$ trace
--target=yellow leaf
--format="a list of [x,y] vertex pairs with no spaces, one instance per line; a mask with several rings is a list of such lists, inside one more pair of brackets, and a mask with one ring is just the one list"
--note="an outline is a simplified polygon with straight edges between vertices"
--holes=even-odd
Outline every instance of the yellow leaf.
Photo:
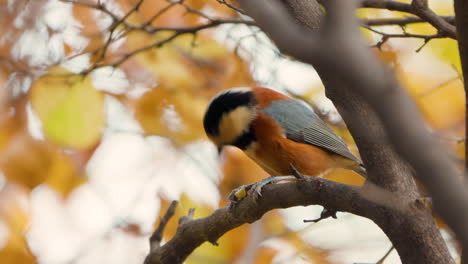
[[8,180],[22,185],[31,189],[41,184],[46,183],[55,190],[65,197],[72,190],[84,181],[86,178],[79,174],[70,158],[59,150],[43,142],[37,141],[31,138],[27,135],[18,135],[10,141],[4,150],[0,151],[0,170],[2,170]]
[[437,39],[430,41],[426,48],[430,48],[434,54],[440,58],[443,61],[454,67],[458,73],[462,72],[460,59],[458,47],[458,43],[455,39],[446,38],[444,39]]
[[3,172],[8,180],[22,185],[31,189],[44,182],[47,176],[48,167],[51,162],[48,149],[44,143],[37,142],[25,134],[18,134],[10,140],[3,150],[0,152],[1,156],[0,161],[0,168]]
[[[46,137],[52,141],[63,146],[79,149],[83,149],[91,147],[99,141],[104,123],[104,102],[103,95],[92,86],[92,81],[89,76],[56,74],[43,76],[32,84],[31,99],[32,105],[42,122]],[[53,69],[54,73],[61,70]]]
[[416,99],[417,100],[423,113],[430,124],[436,129],[441,129],[448,128],[455,125],[460,122],[463,122],[465,117],[465,102],[463,85],[460,79],[455,81],[449,82],[439,87],[430,93]]
[[[458,48],[457,41],[453,39],[447,38],[441,39],[434,39],[428,42],[424,49],[428,49],[441,60],[453,66],[457,71],[457,72],[461,73],[461,65]],[[407,26],[407,31],[411,33],[421,34],[428,35],[436,34],[437,30],[432,26],[427,23],[418,23]]]
[[68,156],[62,153],[58,152],[52,153],[53,157],[53,161],[48,169],[46,182],[49,186],[60,194],[65,198],[70,192],[81,184],[85,182],[86,178],[78,173],[71,160]]
[[[158,47],[139,54],[135,57],[138,62],[144,65],[144,67],[154,74],[158,83],[168,89],[182,89],[200,94],[200,90],[204,89],[215,93],[222,89],[235,86],[241,86],[254,85],[248,66],[241,58],[234,53],[228,51],[225,47],[214,40],[207,35],[201,34],[194,39],[192,35],[183,35],[176,38],[161,47]],[[135,49],[162,41],[168,38],[175,33],[171,31],[161,31],[151,37],[137,33],[129,35],[128,40],[131,50]]]
[[194,58],[202,60],[212,60],[221,59],[228,55],[226,48],[216,41],[203,35],[199,36],[195,39],[190,35],[183,35],[175,40],[174,45],[176,49],[180,50],[184,53]]
[[206,136],[202,127],[202,119],[205,109],[205,99],[192,95],[184,91],[171,91],[162,87],[158,86],[151,91],[143,95],[136,103],[136,118],[140,123],[147,133],[158,135],[171,139],[177,144],[183,144],[200,138]]
[[[210,263],[215,262],[232,263],[245,249],[248,243],[248,239],[250,227],[249,225],[243,225],[232,230],[221,236],[217,242],[219,244],[216,246],[211,243],[205,243],[196,249],[186,261],[187,264],[202,264],[207,263],[207,259],[211,260]],[[180,200],[180,206],[186,209],[179,212],[186,216],[188,208],[196,208],[194,219],[205,217],[212,213],[214,210],[201,204],[196,203],[191,200],[185,195],[183,195]]]

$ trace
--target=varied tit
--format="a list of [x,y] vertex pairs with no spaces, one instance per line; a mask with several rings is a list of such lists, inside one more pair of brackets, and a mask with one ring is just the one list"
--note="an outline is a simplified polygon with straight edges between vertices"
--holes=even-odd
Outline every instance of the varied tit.
[[291,166],[302,174],[310,176],[319,176],[334,168],[340,168],[351,169],[365,177],[366,172],[360,159],[351,153],[342,139],[317,116],[311,108],[301,101],[293,99],[283,94],[267,88],[257,87],[253,88],[233,88],[222,92],[213,98],[204,116],[204,128],[209,138],[215,143],[220,151],[224,145],[231,145],[240,148],[253,160],[272,176],[291,175]]

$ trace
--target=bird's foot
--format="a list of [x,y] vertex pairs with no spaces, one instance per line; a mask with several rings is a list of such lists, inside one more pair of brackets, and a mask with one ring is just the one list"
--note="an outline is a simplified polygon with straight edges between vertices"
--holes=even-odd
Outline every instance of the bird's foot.
[[256,183],[247,185],[243,185],[235,189],[229,194],[228,198],[231,202],[229,206],[231,209],[239,201],[243,199],[247,196],[250,189],[255,200],[262,196],[262,189],[265,185],[276,182],[287,180],[296,180],[301,181],[306,179],[291,163],[289,166],[292,176],[282,176],[270,177],[262,180]]
[[335,219],[337,219],[336,213],[338,212],[336,210],[324,208],[321,213],[320,217],[316,219],[307,220],[303,220],[304,224],[305,223],[313,222],[316,223],[324,219],[331,217]]
[[256,183],[248,185],[244,185],[239,187],[235,189],[229,194],[228,199],[231,201],[235,202],[244,199],[247,195],[249,190],[251,190],[254,199],[257,199],[262,196],[261,192],[263,187],[268,184],[281,181],[288,180],[293,180],[297,178],[293,176],[278,176],[276,177],[272,177],[266,178]]
[[256,183],[252,186],[252,194],[254,197],[254,199],[257,199],[262,196],[261,190],[262,192],[263,187],[269,184],[286,180],[292,180],[296,179],[295,177],[291,176],[275,176],[277,177],[272,177],[266,178]]
[[236,202],[245,198],[246,197],[248,192],[255,184],[251,184],[247,185],[242,185],[231,191],[232,192],[228,195],[228,199],[232,202]]

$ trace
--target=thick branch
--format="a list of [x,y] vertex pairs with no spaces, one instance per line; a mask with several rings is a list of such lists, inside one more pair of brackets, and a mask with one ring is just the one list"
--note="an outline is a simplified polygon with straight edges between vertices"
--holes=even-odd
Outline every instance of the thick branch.
[[409,4],[404,3],[390,0],[365,0],[361,2],[361,7],[368,8],[375,8],[386,9],[392,11],[397,11],[409,13],[413,13],[413,11],[411,5]]
[[[320,39],[309,40],[301,42],[308,47],[295,47],[294,51],[298,51],[292,55],[310,64],[320,65],[334,71],[337,79],[341,79],[366,100],[378,114],[395,149],[413,166],[419,179],[424,183],[433,198],[435,208],[454,231],[464,246],[468,244],[468,229],[465,225],[468,221],[468,192],[460,179],[460,175],[439,142],[435,141],[428,133],[417,109],[405,91],[401,88],[391,72],[384,68],[367,49],[357,33],[357,23],[352,14],[349,1],[330,1],[327,6],[328,16]],[[289,29],[281,32],[278,28],[272,29],[268,24],[272,15],[267,8],[262,8],[266,3],[262,0],[243,2],[244,11],[251,12],[259,24],[266,32],[275,32],[271,35],[275,41],[280,37],[287,39],[292,43],[303,40],[304,31],[286,20],[282,20],[283,28]],[[279,45],[285,44],[285,41],[277,41]],[[315,42],[315,46],[308,46],[310,42]]]
[[[398,191],[402,196],[412,196],[414,191],[410,178],[410,172],[402,170],[403,166],[385,144],[387,136],[383,129],[388,133],[389,138],[400,154],[414,166],[417,174],[433,195],[436,208],[462,239],[467,236],[465,230],[457,216],[459,212],[466,221],[466,205],[464,187],[457,178],[457,172],[443,151],[443,147],[433,141],[429,135],[414,105],[394,78],[392,73],[385,69],[370,53],[360,38],[357,29],[358,25],[350,10],[342,9],[352,1],[339,1],[340,5],[329,9],[323,32],[319,37],[310,34],[291,22],[284,12],[270,12],[272,2],[268,2],[269,8],[265,8],[266,2],[262,0],[255,1],[242,1],[242,6],[273,39],[282,50],[293,51],[292,55],[309,64],[313,64],[323,79],[327,92],[346,121],[358,145],[369,173],[369,178],[380,186]],[[433,236],[430,241],[439,249],[435,251],[420,251],[424,244],[409,241],[409,233],[396,235],[393,229],[388,230],[375,219],[371,218],[380,226],[393,242],[404,263],[449,263],[453,261],[448,253],[446,246],[434,224],[426,223],[426,230],[420,230],[421,219],[411,221],[407,226],[409,230],[416,232],[419,237]],[[367,103],[377,112],[380,120],[376,120],[373,111],[369,111]],[[447,206],[447,201],[457,204],[453,207]],[[326,1],[337,6],[338,1]],[[455,192],[450,191],[451,187],[455,188]],[[276,22],[272,24],[272,16]],[[382,152],[380,147],[387,151]]]
[[[248,196],[239,202],[232,208],[220,208],[207,217],[193,220],[185,218],[185,220],[181,221],[174,237],[165,244],[151,252],[146,259],[145,264],[168,263],[173,264],[182,263],[193,250],[205,242],[210,242],[216,245],[219,238],[225,233],[243,224],[255,222],[267,212],[274,209],[319,204],[335,210],[348,212],[378,220],[377,223],[383,225],[388,229],[393,229],[397,232],[408,232],[404,227],[395,229],[395,220],[403,224],[407,223],[414,218],[423,219],[422,227],[426,221],[423,216],[430,218],[430,213],[424,206],[420,206],[402,197],[403,207],[395,208],[389,208],[381,204],[364,199],[361,195],[362,188],[343,184],[316,177],[308,177],[308,181],[301,181],[267,185],[262,191],[262,195],[256,202],[252,196]],[[422,240],[416,236],[413,236],[413,240]],[[434,248],[428,247],[424,250],[434,250]]]
[[251,194],[236,204],[232,209],[226,208],[218,209],[209,216],[199,219],[188,221],[180,224],[174,237],[160,248],[155,251],[147,257],[147,263],[182,263],[189,254],[196,248],[206,241],[214,243],[226,232],[239,226],[246,223],[252,223],[259,219],[267,212],[273,209],[318,204],[341,211],[351,212],[359,215],[363,215],[373,207],[379,207],[362,198],[358,193],[359,188],[338,183],[320,178],[310,178],[310,181],[293,182],[278,184],[273,184],[265,186],[262,191],[262,195],[256,203]]
[[[468,3],[465,1],[455,0],[456,24],[460,26],[457,29],[457,33],[458,45],[460,56],[463,73],[463,77],[465,90],[465,97],[466,101],[465,103],[468,110],[468,93],[466,92],[468,87],[468,28],[465,26],[468,25]],[[468,165],[468,158],[464,160],[466,162],[465,166],[465,170],[467,171]],[[468,157],[468,148],[465,148],[465,157]],[[466,116],[466,125],[468,125],[468,113]],[[466,129],[466,135],[468,135],[468,129]]]
[[[468,28],[465,26],[468,25],[468,2],[460,0],[455,0],[454,3],[456,17],[457,33],[458,45],[463,73],[463,77],[465,92],[465,105],[466,113],[468,113],[468,95],[467,91],[468,85]],[[461,264],[468,264],[468,249],[467,244],[463,245],[462,258]],[[466,141],[465,143],[465,178],[468,171],[468,147],[466,147]],[[468,134],[468,114],[466,114],[465,125],[465,139]]]

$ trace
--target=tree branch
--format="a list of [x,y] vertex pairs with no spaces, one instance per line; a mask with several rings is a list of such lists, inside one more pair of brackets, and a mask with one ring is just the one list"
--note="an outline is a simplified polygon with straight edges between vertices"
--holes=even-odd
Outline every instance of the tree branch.
[[[455,26],[449,23],[445,18],[441,17],[436,14],[429,8],[427,4],[427,0],[413,0],[411,4],[409,4],[388,0],[365,0],[361,2],[361,7],[368,8],[378,8],[409,13],[413,14],[419,17],[429,23],[433,26],[438,30],[440,34],[451,38],[456,39],[456,31]],[[323,0],[324,3],[331,0]]]
[[[465,108],[468,112],[468,95],[467,91],[468,85],[468,30],[465,25],[468,25],[468,3],[465,1],[455,0],[454,3],[456,18],[458,46],[459,50],[461,63],[463,74],[463,78],[465,93]],[[461,264],[468,264],[468,249],[467,244],[464,244],[462,248],[462,257]],[[467,177],[468,167],[468,148],[465,141],[465,177]],[[465,121],[465,138],[468,138],[468,114],[466,114]]]
[[[386,221],[388,210],[407,210],[403,208],[388,208],[381,204],[366,199],[360,194],[365,188],[347,185],[316,177],[307,177],[307,180],[267,185],[262,190],[262,196],[256,200],[250,195],[238,202],[231,208],[222,208],[215,211],[209,216],[199,219],[184,218],[184,221],[180,221],[175,235],[165,244],[152,250],[146,259],[145,264],[168,263],[173,264],[182,263],[193,250],[206,241],[216,245],[219,238],[228,231],[246,223],[252,223],[258,220],[267,212],[274,209],[320,204],[327,208],[332,208],[339,211],[350,212],[359,215],[368,217],[378,212],[378,216],[382,221]],[[426,209],[414,211],[427,213]],[[410,208],[414,212],[413,206],[404,208]]]
[[417,49],[416,48],[416,52],[419,52],[427,43],[433,39],[445,38],[447,37],[439,33],[431,35],[423,35],[404,32],[400,34],[390,33],[386,33],[375,29],[369,26],[361,26],[364,28],[370,31],[379,35],[381,35],[381,38],[379,42],[374,45],[375,47],[379,48],[391,38],[412,38],[421,39],[424,41],[421,46]]
[[[366,8],[373,8],[386,9],[392,11],[397,11],[409,13],[413,13],[413,11],[411,5],[409,4],[404,3],[390,0],[365,0],[361,2],[361,7]],[[325,1],[327,0],[323,0],[321,1]]]
[[412,9],[414,12],[414,14],[427,21],[433,26],[443,35],[445,35],[451,38],[456,39],[456,30],[454,25],[452,25],[445,20],[440,17],[429,8],[428,5],[427,0],[413,0],[411,4]]
[[[368,26],[386,26],[390,25],[405,26],[409,24],[420,23],[427,23],[427,21],[419,17],[413,16],[407,16],[409,17],[401,18],[385,18],[369,19],[365,19],[361,20],[361,23]],[[440,16],[440,18],[444,20],[453,25],[455,25],[455,17],[453,16]]]
[[[399,85],[393,75],[379,63],[367,49],[357,33],[357,23],[351,11],[351,1],[328,1],[326,6],[328,14],[320,39],[304,39],[304,33],[301,29],[284,19],[284,15],[279,19],[283,25],[281,28],[271,28],[271,17],[277,14],[264,7],[266,3],[262,0],[256,1],[242,1],[242,5],[247,12],[251,13],[264,30],[271,33],[272,37],[281,48],[289,49],[287,42],[278,39],[287,39],[295,45],[293,56],[309,64],[320,65],[334,71],[336,78],[340,79],[347,83],[369,103],[379,116],[395,149],[413,166],[419,179],[427,188],[432,196],[435,208],[454,231],[464,246],[468,244],[468,229],[465,225],[468,221],[468,192],[464,184],[460,181],[461,177],[441,145],[430,136],[414,104],[404,90]],[[334,32],[326,35],[325,32]]]
[[[132,24],[127,22],[127,18],[138,10],[144,0],[139,0],[128,12],[121,16],[111,11],[103,3],[93,3],[77,0],[59,0],[61,1],[94,9],[107,15],[112,19],[112,23],[109,27],[109,34],[104,45],[91,52],[98,55],[96,62],[80,74],[87,74],[99,68],[108,66],[115,67],[119,66],[131,57],[154,48],[160,47],[178,37],[187,34],[195,34],[203,30],[216,27],[223,24],[242,24],[250,26],[256,26],[255,22],[251,20],[232,18],[213,18],[199,10],[193,8],[189,6],[182,1],[170,2],[166,6],[159,10],[148,20],[140,24]],[[168,37],[124,54],[119,58],[110,63],[102,63],[106,55],[109,46],[132,31],[143,31],[152,34],[163,31],[172,31],[173,34]],[[151,25],[154,20],[171,9],[174,5],[179,5],[185,8],[186,12],[194,14],[207,21],[195,26],[187,27],[161,27]],[[115,31],[119,25],[123,25],[125,32],[115,37],[114,35]],[[223,0],[217,0],[223,2]]]
[[[369,179],[388,190],[390,188],[405,196],[414,195],[414,184],[410,179],[411,172],[404,172],[394,169],[401,166],[390,150],[387,157],[379,157],[383,152],[376,147],[388,137],[392,145],[414,168],[417,176],[426,186],[433,197],[435,208],[454,230],[461,241],[466,242],[467,234],[462,222],[467,220],[467,193],[464,186],[457,177],[459,174],[439,144],[431,138],[414,105],[395,79],[392,73],[381,65],[367,49],[357,33],[357,23],[349,7],[352,1],[327,1],[327,18],[319,36],[308,33],[304,29],[292,23],[285,13],[277,10],[271,13],[271,1],[256,0],[258,1],[242,1],[242,6],[273,39],[280,49],[295,52],[290,54],[309,64],[313,64],[324,81],[328,93],[347,123],[357,143],[365,163],[369,170]],[[453,263],[445,244],[433,223],[423,224],[419,219],[408,224],[408,229],[420,237],[427,237],[429,229],[434,236],[432,242],[435,250],[421,251],[421,243],[412,244],[408,234],[396,234],[394,229],[388,230],[375,219],[371,218],[383,229],[397,249],[404,263]],[[364,99],[378,114],[380,120],[375,120],[373,114],[360,99]],[[373,169],[382,168],[388,165],[381,173]],[[421,225],[427,226],[424,231],[419,229]],[[381,133],[383,128],[387,133]],[[377,133],[381,138],[375,138]]]
[[150,241],[150,252],[155,252],[160,246],[163,236],[163,232],[167,224],[172,216],[174,215],[177,204],[177,202],[176,201],[172,201],[170,205],[165,214],[161,220],[160,223],[149,239]]

